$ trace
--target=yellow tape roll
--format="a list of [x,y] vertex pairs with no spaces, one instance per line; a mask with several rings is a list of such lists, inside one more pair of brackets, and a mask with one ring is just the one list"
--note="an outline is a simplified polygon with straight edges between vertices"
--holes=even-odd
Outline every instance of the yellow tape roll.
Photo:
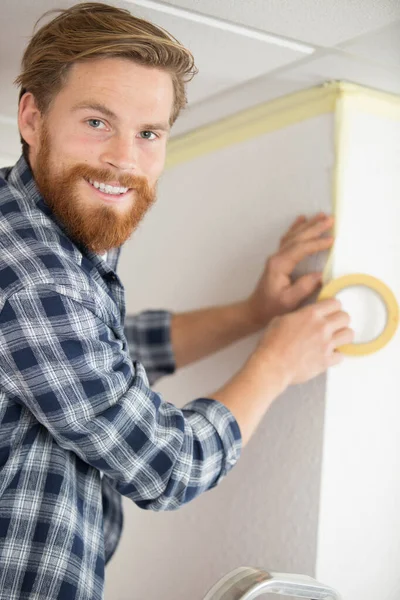
[[399,322],[399,306],[395,297],[391,290],[380,280],[369,275],[361,274],[354,274],[341,277],[332,281],[324,287],[319,295],[318,300],[322,300],[334,297],[338,293],[347,287],[358,286],[365,286],[373,290],[379,294],[386,304],[388,316],[386,326],[382,334],[375,339],[369,342],[356,344],[356,343],[344,345],[338,348],[341,353],[352,356],[360,356],[374,353],[383,348],[393,337],[397,329]]

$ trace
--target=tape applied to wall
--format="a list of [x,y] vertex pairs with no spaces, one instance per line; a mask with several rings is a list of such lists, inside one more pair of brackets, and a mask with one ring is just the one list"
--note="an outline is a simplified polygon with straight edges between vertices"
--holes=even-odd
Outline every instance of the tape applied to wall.
[[[370,90],[362,94],[358,86],[344,84],[344,86],[339,86],[335,110],[335,167],[333,177],[333,213],[335,217],[333,232],[334,237],[337,238],[341,215],[341,210],[344,194],[344,180],[346,149],[348,145],[349,129],[349,110],[345,110],[345,103],[355,103],[359,109],[362,100],[362,107],[371,111],[376,111],[377,105],[384,114],[397,119],[400,115],[400,103],[398,98],[382,95]],[[338,348],[341,353],[351,356],[361,356],[375,353],[388,344],[395,334],[399,323],[399,306],[395,296],[388,286],[378,279],[370,275],[364,274],[354,274],[332,279],[334,256],[336,241],[327,258],[323,274],[324,287],[319,296],[318,300],[330,298],[334,296],[345,288],[355,286],[365,286],[378,293],[386,304],[387,312],[387,322],[384,330],[377,338],[366,343],[356,343],[344,345]]]

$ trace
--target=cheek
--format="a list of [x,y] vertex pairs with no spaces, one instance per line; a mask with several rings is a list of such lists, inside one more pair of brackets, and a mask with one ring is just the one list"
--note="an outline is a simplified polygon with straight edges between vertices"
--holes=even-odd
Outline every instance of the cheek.
[[81,133],[77,135],[72,137],[71,137],[67,146],[68,151],[72,154],[78,159],[84,160],[98,155],[101,151],[100,150],[100,145],[94,141],[91,137]]
[[144,173],[147,177],[151,183],[155,183],[160,176],[163,170],[165,165],[166,149],[165,145],[154,148],[149,149],[143,156],[143,169]]
[[75,128],[73,125],[63,131],[59,138],[63,144],[59,144],[60,152],[66,157],[70,157],[72,163],[80,162],[84,162],[88,159],[96,155],[100,152],[98,140],[96,140],[90,135],[80,129]]

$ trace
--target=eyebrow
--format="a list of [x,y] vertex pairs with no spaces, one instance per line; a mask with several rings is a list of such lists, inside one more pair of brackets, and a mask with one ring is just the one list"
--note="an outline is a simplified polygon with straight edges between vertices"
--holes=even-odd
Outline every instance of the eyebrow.
[[[84,109],[88,109],[102,113],[111,119],[118,120],[118,118],[116,114],[103,104],[97,102],[88,101],[75,104],[72,108],[72,112]],[[170,127],[169,123],[163,122],[159,122],[155,123],[145,123],[140,126],[141,131],[154,130],[170,131]]]

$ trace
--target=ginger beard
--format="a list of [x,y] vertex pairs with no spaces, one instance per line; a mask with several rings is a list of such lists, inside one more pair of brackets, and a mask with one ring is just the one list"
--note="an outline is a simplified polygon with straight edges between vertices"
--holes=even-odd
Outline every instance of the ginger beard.
[[[73,241],[83,245],[97,254],[101,254],[113,248],[121,246],[132,234],[156,199],[156,186],[150,187],[145,177],[122,174],[117,176],[106,169],[96,169],[84,164],[79,164],[54,172],[51,160],[51,145],[48,131],[44,123],[34,171],[34,178],[39,191],[47,204]],[[88,182],[89,179],[101,183],[118,181],[121,187],[130,188],[123,201],[108,205]]]

